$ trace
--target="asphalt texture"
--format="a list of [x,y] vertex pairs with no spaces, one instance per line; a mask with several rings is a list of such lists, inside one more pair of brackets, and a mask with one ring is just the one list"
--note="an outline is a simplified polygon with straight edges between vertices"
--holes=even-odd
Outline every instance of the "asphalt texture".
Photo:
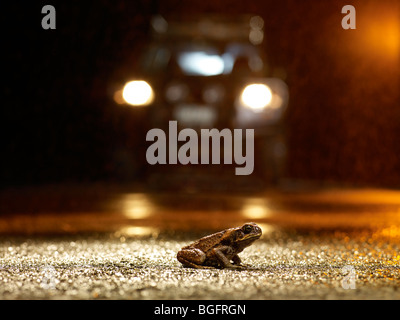
[[[174,196],[113,192],[109,197],[76,193],[13,190],[1,194],[2,212],[0,216],[0,299],[291,299],[400,299],[400,192],[381,190],[331,190],[324,192],[292,193],[269,192],[257,195],[188,195],[188,203],[177,207]],[[240,254],[245,270],[218,269],[194,269],[182,267],[175,257],[179,249],[202,236],[221,229],[239,225],[250,218],[263,228],[263,236]],[[121,198],[134,206],[124,213]],[[38,201],[49,193],[48,206]],[[63,205],[53,205],[62,199]]]

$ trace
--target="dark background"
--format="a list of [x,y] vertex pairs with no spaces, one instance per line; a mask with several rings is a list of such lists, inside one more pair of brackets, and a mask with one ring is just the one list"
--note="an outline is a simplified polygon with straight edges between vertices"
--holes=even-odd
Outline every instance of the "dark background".
[[[123,122],[128,111],[117,108],[110,97],[110,87],[120,71],[134,63],[142,45],[147,41],[149,19],[154,13],[186,15],[201,12],[222,12],[232,14],[247,12],[263,15],[266,45],[272,62],[286,70],[286,80],[290,88],[290,104],[287,116],[289,152],[287,178],[360,185],[400,187],[400,60],[399,55],[400,4],[397,0],[327,1],[309,0],[255,1],[181,0],[159,1],[125,1],[101,0],[96,1],[14,1],[10,4],[2,4],[1,48],[2,53],[1,152],[0,180],[2,187],[31,184],[67,182],[109,181],[115,178],[114,149],[137,129],[138,133],[141,121]],[[342,7],[347,4],[353,4],[357,11],[357,30],[342,30]],[[57,30],[43,30],[41,9],[46,3],[56,7]],[[137,136],[138,143],[144,144],[144,136]]]

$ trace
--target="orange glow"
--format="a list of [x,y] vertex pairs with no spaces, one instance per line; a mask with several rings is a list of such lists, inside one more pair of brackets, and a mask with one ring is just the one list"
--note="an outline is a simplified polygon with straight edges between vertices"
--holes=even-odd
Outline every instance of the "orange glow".
[[399,22],[393,17],[387,17],[386,20],[383,16],[379,21],[371,21],[366,30],[366,37],[365,41],[369,48],[378,54],[393,57],[398,57],[400,52],[400,26]]
[[[352,65],[353,73],[360,69],[363,73],[366,69],[386,67],[392,68],[399,63],[400,51],[400,5],[394,2],[388,3],[383,1],[379,2],[366,1],[365,3],[356,6],[356,29],[352,30],[345,30],[338,25],[337,32],[334,37],[335,41],[330,41],[326,42],[335,57],[347,61],[353,57],[357,58],[357,63]],[[332,34],[332,24],[326,24],[330,28],[326,30],[327,34]]]
[[360,18],[357,24],[357,30],[361,32],[359,35],[361,44],[360,49],[364,50],[364,54],[380,57],[384,59],[395,59],[397,60],[400,54],[400,23],[399,6],[386,4],[384,2],[380,3],[372,4],[368,5],[357,12],[357,19]]

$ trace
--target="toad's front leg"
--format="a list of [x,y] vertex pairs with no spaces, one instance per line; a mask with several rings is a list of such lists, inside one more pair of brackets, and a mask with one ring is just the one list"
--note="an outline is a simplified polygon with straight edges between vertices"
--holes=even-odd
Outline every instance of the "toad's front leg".
[[221,247],[214,248],[212,251],[215,256],[219,261],[221,265],[223,268],[240,269],[243,267],[239,265],[241,261],[240,259],[236,254],[233,258],[233,262],[236,264],[232,264],[228,258],[226,256],[231,254],[232,248],[228,246],[219,246]]

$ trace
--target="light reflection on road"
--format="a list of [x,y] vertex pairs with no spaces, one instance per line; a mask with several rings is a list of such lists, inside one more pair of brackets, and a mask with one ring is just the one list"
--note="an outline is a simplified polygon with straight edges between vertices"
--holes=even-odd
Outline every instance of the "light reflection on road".
[[317,231],[327,230],[365,229],[378,231],[382,236],[400,237],[400,191],[365,189],[356,190],[352,189],[341,190],[337,189],[308,192],[283,192],[271,191],[251,196],[242,194],[202,194],[123,192],[93,192],[87,193],[68,191],[47,193],[43,190],[30,190],[23,192],[1,193],[0,234],[26,233],[31,234],[97,232],[115,232],[129,236],[153,236],[162,231],[175,231],[196,232],[218,230],[237,226],[245,222],[253,221],[263,226],[264,232],[276,228],[285,228]]
[[127,218],[132,219],[142,219],[149,218],[155,211],[152,205],[151,201],[147,195],[143,193],[133,193],[129,194],[125,194],[121,195],[120,206],[120,210]]

